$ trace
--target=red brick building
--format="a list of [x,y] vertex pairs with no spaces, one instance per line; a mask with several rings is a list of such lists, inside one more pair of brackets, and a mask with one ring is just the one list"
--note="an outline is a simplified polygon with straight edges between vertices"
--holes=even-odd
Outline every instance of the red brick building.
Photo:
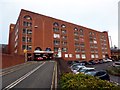
[[55,54],[59,53],[58,52],[59,47],[60,48],[62,53],[62,58],[66,60],[89,60],[94,59],[92,60],[105,58],[105,56],[107,53],[110,57],[110,49],[108,37],[108,33],[106,32],[101,32],[85,27],[68,22],[50,17],[46,16],[40,14],[25,10],[22,9],[19,16],[17,21],[16,24],[12,24],[10,25],[9,42],[9,46],[8,44],[9,49],[9,53],[15,53],[20,55],[24,55],[23,51],[27,46],[27,48],[29,55],[33,53],[37,47],[39,47],[43,50],[44,50],[48,47],[50,47],[54,53]]

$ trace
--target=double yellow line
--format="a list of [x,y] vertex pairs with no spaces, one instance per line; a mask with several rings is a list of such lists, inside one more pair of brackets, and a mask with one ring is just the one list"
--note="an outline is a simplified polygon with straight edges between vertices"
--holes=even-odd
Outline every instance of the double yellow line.
[[57,88],[57,62],[55,62],[54,69],[53,73],[52,78],[51,90],[56,90]]

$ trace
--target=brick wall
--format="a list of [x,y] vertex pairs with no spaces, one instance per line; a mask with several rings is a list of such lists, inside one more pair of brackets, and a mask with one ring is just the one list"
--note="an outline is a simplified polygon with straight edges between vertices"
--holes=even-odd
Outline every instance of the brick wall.
[[[25,60],[24,56],[20,55],[14,55],[6,54],[2,54],[2,68],[7,68],[8,67],[17,65],[25,62]],[[1,65],[0,67],[1,69]]]

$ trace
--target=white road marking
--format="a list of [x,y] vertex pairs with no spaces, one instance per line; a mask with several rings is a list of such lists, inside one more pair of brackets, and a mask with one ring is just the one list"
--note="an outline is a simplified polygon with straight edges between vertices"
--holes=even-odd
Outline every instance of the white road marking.
[[46,63],[45,62],[43,63],[34,69],[23,76],[12,83],[3,89],[1,90],[8,90],[12,88],[18,84],[22,81],[33,73],[37,70],[42,66]]

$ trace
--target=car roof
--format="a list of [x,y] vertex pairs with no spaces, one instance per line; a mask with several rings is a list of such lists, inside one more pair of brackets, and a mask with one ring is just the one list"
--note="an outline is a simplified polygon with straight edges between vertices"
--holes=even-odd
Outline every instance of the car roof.
[[94,69],[96,68],[88,67],[86,67],[84,68],[82,69]]

